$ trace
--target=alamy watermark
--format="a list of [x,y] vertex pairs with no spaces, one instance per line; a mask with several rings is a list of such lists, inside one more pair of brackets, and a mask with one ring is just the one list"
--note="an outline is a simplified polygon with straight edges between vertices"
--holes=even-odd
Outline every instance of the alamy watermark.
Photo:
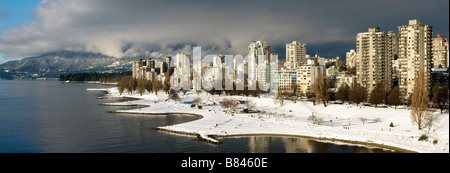
[[241,55],[224,55],[220,56],[214,54],[206,55],[203,59],[201,55],[201,47],[193,47],[192,62],[189,57],[184,54],[178,54],[170,61],[170,67],[174,67],[174,72],[171,78],[171,88],[175,90],[183,89],[184,90],[201,90],[203,89],[209,91],[213,89],[218,90],[233,90],[235,84],[235,90],[256,90],[258,86],[261,91],[268,92],[276,92],[278,89],[278,55],[269,55],[268,59],[266,55],[248,55],[244,57]]

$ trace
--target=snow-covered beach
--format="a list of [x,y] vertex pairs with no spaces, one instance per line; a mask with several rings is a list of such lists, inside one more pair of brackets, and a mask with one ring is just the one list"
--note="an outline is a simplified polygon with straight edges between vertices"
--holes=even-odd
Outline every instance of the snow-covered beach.
[[[142,96],[136,93],[132,94],[124,92],[121,96],[116,88],[108,88],[108,96],[140,98],[136,100],[109,104],[111,105],[139,105],[148,106],[130,110],[118,110],[117,113],[154,114],[190,114],[202,117],[198,120],[169,126],[159,127],[158,129],[172,132],[196,135],[200,138],[213,143],[221,143],[213,137],[229,136],[252,135],[296,136],[328,141],[338,141],[359,144],[366,144],[388,148],[404,152],[437,153],[449,153],[449,113],[434,112],[434,120],[431,127],[418,130],[417,125],[411,122],[409,109],[364,107],[360,107],[344,104],[329,104],[326,108],[321,104],[315,105],[311,102],[298,101],[294,103],[289,100],[285,100],[282,106],[277,99],[263,96],[259,98],[254,97],[213,95],[203,92],[199,93],[193,92],[179,93],[180,101],[169,100],[167,94],[161,90],[158,94],[146,94]],[[203,101],[208,99],[218,103],[225,98],[240,100],[252,101],[256,110],[261,113],[229,113],[219,105],[204,106],[200,109],[183,102],[189,102],[198,97]],[[426,140],[418,140],[424,134],[428,136]],[[321,120],[313,122],[312,117],[316,120]]]

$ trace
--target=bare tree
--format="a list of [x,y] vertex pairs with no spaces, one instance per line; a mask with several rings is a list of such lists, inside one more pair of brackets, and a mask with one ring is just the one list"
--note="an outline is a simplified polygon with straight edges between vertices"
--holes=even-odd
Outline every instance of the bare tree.
[[121,96],[124,91],[126,87],[127,89],[128,83],[128,81],[130,77],[128,76],[123,76],[119,82],[118,86],[118,90]]
[[137,84],[137,80],[135,78],[131,77],[130,77],[127,90],[128,90],[129,93],[132,94],[132,92],[136,90]]
[[142,77],[141,76],[137,82],[137,86],[136,89],[138,93],[142,96],[144,94],[145,90],[145,86],[146,80]]
[[284,101],[288,96],[290,94],[283,92],[278,92],[277,98],[279,101],[281,107],[284,105]]
[[170,81],[172,70],[173,69],[169,67],[165,74],[165,78],[162,85],[163,90],[167,92],[165,93],[168,93],[171,87]]
[[418,126],[419,131],[423,127],[425,120],[429,119],[432,115],[430,111],[428,110],[429,96],[425,80],[423,67],[415,77],[414,81],[415,81],[413,89],[413,91],[411,99],[411,120],[418,125]]
[[358,118],[363,124],[364,126],[365,124],[365,122],[369,119],[367,118]]
[[158,92],[161,88],[161,83],[156,77],[153,82],[152,89],[155,93],[156,96]]
[[313,125],[314,124],[320,125],[323,121],[324,123],[323,118],[316,116],[310,116],[310,118],[309,116],[307,120],[310,121],[312,121]]
[[322,101],[322,102],[326,108],[327,105],[327,102],[329,98],[329,93],[328,91],[330,84],[329,85],[329,80],[327,76],[323,74],[322,70],[319,70],[316,79],[315,77],[314,87],[314,91],[316,95],[316,100],[318,101]]
[[236,107],[236,104],[232,101],[234,100],[229,98],[224,98],[220,103],[222,108],[229,109],[233,109],[233,111]]

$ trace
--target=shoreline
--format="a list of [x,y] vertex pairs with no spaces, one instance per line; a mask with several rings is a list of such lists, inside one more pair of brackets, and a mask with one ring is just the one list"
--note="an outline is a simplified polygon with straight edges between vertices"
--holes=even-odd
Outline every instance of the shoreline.
[[[205,141],[212,144],[218,145],[222,143],[221,141],[214,138],[219,137],[238,137],[261,136],[285,137],[305,138],[304,139],[323,141],[330,141],[331,143],[336,142],[342,142],[351,144],[369,146],[393,150],[402,153],[420,153],[415,151],[394,146],[370,142],[357,141],[353,140],[341,139],[336,138],[318,137],[304,135],[298,134],[296,135],[292,134],[270,133],[244,133],[240,134],[220,135],[216,134],[208,135],[204,135],[200,133],[196,132],[190,132],[175,130],[169,128],[161,127],[155,127],[154,129],[172,133],[176,133],[180,134],[197,136],[198,139]],[[140,112],[127,112],[127,110],[118,110],[113,112],[116,113],[138,114],[155,115],[193,115],[199,118],[199,119],[193,121],[201,120],[205,116],[198,114],[193,113],[173,112],[156,113]],[[144,106],[146,105],[141,105]]]
[[[137,101],[112,103],[111,106],[115,106],[131,104],[139,106],[146,106],[141,109],[120,110],[112,111],[116,113],[158,115],[192,115],[197,117],[198,119],[192,121],[166,126],[153,128],[153,129],[174,133],[190,135],[196,136],[200,139],[212,144],[218,145],[223,142],[215,138],[226,137],[253,136],[282,136],[295,137],[328,142],[333,143],[340,142],[357,145],[363,145],[367,147],[374,147],[392,150],[403,153],[435,153],[448,152],[448,139],[441,135],[433,139],[438,139],[440,145],[435,145],[431,144],[433,138],[426,141],[416,141],[419,136],[418,132],[423,133],[410,127],[411,123],[406,129],[404,123],[410,123],[403,115],[406,112],[400,112],[383,108],[376,108],[372,111],[371,108],[366,108],[379,115],[384,116],[388,116],[396,115],[393,120],[383,118],[381,122],[366,122],[365,125],[358,120],[349,120],[352,115],[350,114],[346,117],[338,117],[344,114],[338,111],[323,110],[331,113],[323,113],[320,106],[312,106],[307,103],[293,104],[293,107],[279,107],[275,105],[264,106],[263,102],[267,102],[268,98],[261,100],[258,98],[249,98],[263,103],[261,109],[266,107],[266,111],[272,111],[279,112],[282,116],[274,116],[270,117],[270,112],[263,114],[237,114],[231,115],[223,112],[223,109],[218,106],[208,106],[201,109],[192,108],[188,105],[172,101],[166,99],[167,96],[163,93],[156,95],[152,94],[141,96],[135,94],[118,95],[116,89],[112,88],[107,91],[111,97],[125,97],[137,99]],[[307,115],[301,114],[304,110],[317,112],[315,115],[326,115],[334,120],[331,125],[326,122],[317,126],[306,120]],[[365,110],[356,108],[346,108],[335,106],[332,110],[338,108],[345,111],[353,111],[360,115],[365,115]],[[197,93],[184,94],[181,100],[188,100],[199,96]],[[390,129],[380,125],[390,122],[394,121],[395,126]],[[201,94],[200,97],[208,97],[223,98],[231,96],[221,96]],[[292,111],[290,109],[301,113],[300,114],[286,115]],[[439,117],[444,117],[444,122],[448,117],[448,113]],[[398,117],[402,118],[400,123],[395,121]],[[352,119],[359,119],[359,116]],[[349,126],[351,130],[347,130]]]

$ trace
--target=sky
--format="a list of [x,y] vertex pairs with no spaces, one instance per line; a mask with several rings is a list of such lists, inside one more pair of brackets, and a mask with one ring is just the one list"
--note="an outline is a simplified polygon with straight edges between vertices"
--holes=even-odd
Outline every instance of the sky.
[[0,64],[12,60],[63,50],[100,53],[118,58],[125,57],[142,57],[159,58],[179,52],[191,53],[194,46],[201,46],[203,57],[209,54],[247,55],[249,42],[259,40],[266,41],[272,48],[272,52],[278,53],[281,60],[285,58],[285,43],[299,41],[306,44],[307,53],[313,55],[317,53],[323,57],[345,57],[345,52],[355,48],[356,35],[361,32],[367,32],[368,27],[377,27],[386,32],[392,30],[398,33],[398,26],[408,24],[408,20],[420,19],[422,24],[433,25],[433,35],[444,34],[448,39],[449,31],[449,0],[339,0],[280,0],[276,1],[262,0],[211,0],[133,0],[129,1],[113,0],[0,0]]

